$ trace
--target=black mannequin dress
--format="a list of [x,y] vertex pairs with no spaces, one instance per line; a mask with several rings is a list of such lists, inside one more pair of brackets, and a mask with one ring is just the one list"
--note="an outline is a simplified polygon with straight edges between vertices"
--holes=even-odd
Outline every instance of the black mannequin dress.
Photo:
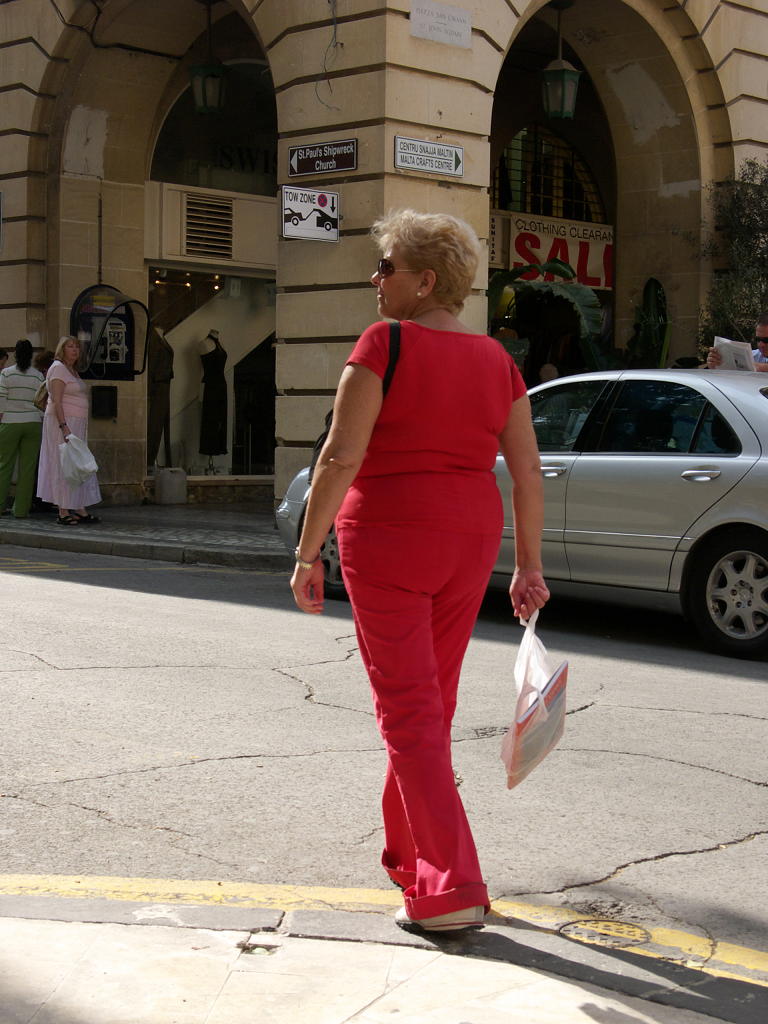
[[213,339],[214,349],[200,356],[203,367],[203,392],[199,452],[210,457],[227,453],[227,391],[224,370],[228,355],[217,339]]
[[170,442],[170,385],[174,375],[173,371],[174,353],[173,349],[162,333],[153,328],[150,335],[148,353],[148,411],[147,434],[147,462],[149,466],[153,465],[158,453],[161,437],[164,438],[165,467],[172,466]]

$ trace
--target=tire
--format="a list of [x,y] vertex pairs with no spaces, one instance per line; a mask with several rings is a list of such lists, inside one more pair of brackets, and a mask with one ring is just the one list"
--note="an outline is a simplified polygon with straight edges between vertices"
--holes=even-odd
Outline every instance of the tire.
[[331,598],[346,598],[346,591],[342,577],[338,543],[333,525],[319,554],[323,565],[324,575],[324,593]]
[[768,652],[768,534],[752,528],[724,533],[693,553],[691,567],[684,589],[684,605],[687,614],[707,646],[721,653],[739,657],[757,657]]

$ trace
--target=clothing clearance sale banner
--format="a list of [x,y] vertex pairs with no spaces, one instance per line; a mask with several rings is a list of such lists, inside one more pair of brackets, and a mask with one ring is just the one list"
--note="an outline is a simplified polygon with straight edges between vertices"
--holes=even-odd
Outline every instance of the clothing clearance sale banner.
[[[565,220],[528,214],[511,213],[510,218],[510,234],[509,267],[514,268],[530,264],[540,264],[556,258],[568,263],[576,272],[576,278],[579,283],[594,288],[611,289],[613,285],[613,227],[609,225]],[[535,280],[541,277],[535,272],[529,272],[523,279]],[[545,280],[554,280],[553,275],[546,275]]]

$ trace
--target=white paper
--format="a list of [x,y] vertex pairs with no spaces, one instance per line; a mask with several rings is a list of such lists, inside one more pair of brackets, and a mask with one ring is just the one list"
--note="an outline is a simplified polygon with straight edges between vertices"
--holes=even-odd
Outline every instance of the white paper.
[[755,367],[751,347],[748,343],[731,340],[716,336],[714,340],[714,347],[721,355],[722,361],[718,369],[754,371]]

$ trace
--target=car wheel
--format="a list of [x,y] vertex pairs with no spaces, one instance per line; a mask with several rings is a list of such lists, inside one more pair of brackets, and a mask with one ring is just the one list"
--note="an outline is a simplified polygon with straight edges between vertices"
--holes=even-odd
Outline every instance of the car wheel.
[[694,555],[694,562],[688,577],[684,597],[687,613],[705,642],[722,653],[746,657],[758,656],[768,651],[768,538],[762,531],[746,528],[721,535]]
[[324,571],[324,591],[327,596],[333,598],[342,598],[346,596],[346,592],[342,576],[338,542],[334,526],[332,526],[320,553]]

